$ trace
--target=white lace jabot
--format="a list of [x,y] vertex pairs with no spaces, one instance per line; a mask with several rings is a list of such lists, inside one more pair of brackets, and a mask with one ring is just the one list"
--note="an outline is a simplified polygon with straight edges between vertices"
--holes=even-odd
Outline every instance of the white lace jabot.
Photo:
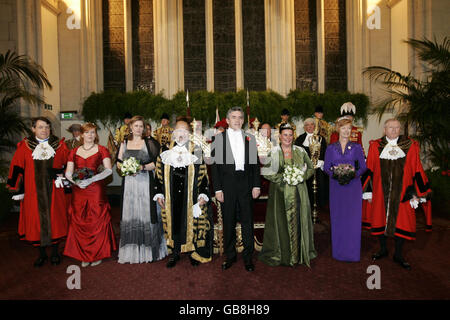
[[48,140],[43,141],[38,139],[39,143],[34,150],[32,154],[33,159],[36,160],[47,160],[51,158],[55,155],[55,150],[48,144]]
[[176,168],[185,167],[194,163],[199,158],[192,154],[187,150],[185,146],[175,145],[172,149],[165,151],[160,155],[162,162]]
[[390,139],[386,137],[386,139],[388,143],[384,148],[381,154],[380,155],[380,159],[396,160],[400,158],[402,158],[406,156],[403,150],[397,145],[398,140],[398,136],[396,139],[390,140]]

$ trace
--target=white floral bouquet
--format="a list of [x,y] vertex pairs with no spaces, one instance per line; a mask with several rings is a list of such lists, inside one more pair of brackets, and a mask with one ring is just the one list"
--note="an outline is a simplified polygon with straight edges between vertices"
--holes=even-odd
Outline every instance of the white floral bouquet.
[[302,169],[295,165],[288,165],[284,167],[283,177],[283,181],[290,185],[294,186],[304,181],[304,175],[306,170],[306,166]]
[[139,172],[141,166],[140,161],[133,157],[130,157],[123,161],[123,162],[121,165],[120,169],[122,176],[126,176],[133,175]]

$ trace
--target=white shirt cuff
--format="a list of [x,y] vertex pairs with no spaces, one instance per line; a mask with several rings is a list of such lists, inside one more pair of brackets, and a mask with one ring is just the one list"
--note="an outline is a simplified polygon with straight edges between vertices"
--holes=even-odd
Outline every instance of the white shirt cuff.
[[198,197],[197,201],[199,201],[202,197],[207,203],[209,200],[209,199],[206,194],[201,193]]
[[316,165],[315,169],[320,168],[323,172],[324,161],[322,160],[318,160],[317,164]]
[[215,191],[216,194],[220,192],[224,192],[221,190],[217,190],[219,191]]
[[165,198],[163,194],[159,193],[155,195],[153,199],[153,201],[157,201],[160,197],[161,198],[164,200]]
[[12,199],[18,201],[23,200],[24,198],[24,194],[20,194],[12,196]]
[[365,192],[364,194],[363,192],[362,198],[365,200],[371,200],[372,198],[372,192]]

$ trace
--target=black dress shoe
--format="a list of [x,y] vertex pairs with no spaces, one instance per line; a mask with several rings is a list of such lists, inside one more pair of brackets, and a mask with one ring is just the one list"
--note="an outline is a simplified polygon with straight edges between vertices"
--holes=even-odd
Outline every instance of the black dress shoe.
[[229,260],[227,259],[222,265],[222,270],[226,270],[230,268],[231,267],[233,263],[237,261],[237,259],[235,256],[234,258]]
[[196,260],[191,257],[189,257],[190,261],[192,266],[196,267],[197,266],[201,263],[200,262]]
[[387,256],[388,256],[388,251],[380,251],[372,255],[372,261],[375,261],[383,258]]
[[39,257],[34,263],[34,267],[38,268],[43,266],[48,259],[48,257],[46,256],[42,257]]
[[173,268],[176,264],[176,262],[180,260],[180,256],[178,255],[171,255],[171,258],[170,256],[169,260],[166,265],[167,268]]
[[59,255],[53,255],[52,257],[51,255],[50,261],[52,265],[59,265],[61,262],[61,256]]
[[404,258],[399,258],[394,256],[393,260],[397,263],[402,267],[407,270],[411,270],[411,265],[407,262],[402,259]]
[[255,270],[255,267],[253,263],[247,263],[249,264],[245,264],[245,270],[249,272],[251,272]]

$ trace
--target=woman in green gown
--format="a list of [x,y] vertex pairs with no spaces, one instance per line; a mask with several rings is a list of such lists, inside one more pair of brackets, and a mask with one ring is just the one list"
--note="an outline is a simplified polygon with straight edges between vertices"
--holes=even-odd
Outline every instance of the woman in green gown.
[[[271,266],[276,266],[280,265],[291,266],[298,264],[304,264],[310,267],[310,260],[316,257],[317,253],[314,247],[312,222],[310,205],[306,183],[307,179],[313,175],[313,165],[309,157],[303,148],[293,145],[293,128],[287,124],[280,127],[280,146],[273,148],[268,162],[262,169],[261,173],[270,183],[262,250],[259,255],[259,260]],[[300,169],[304,172],[302,182],[295,185],[286,183],[283,178],[283,173],[287,165],[293,165]]]

